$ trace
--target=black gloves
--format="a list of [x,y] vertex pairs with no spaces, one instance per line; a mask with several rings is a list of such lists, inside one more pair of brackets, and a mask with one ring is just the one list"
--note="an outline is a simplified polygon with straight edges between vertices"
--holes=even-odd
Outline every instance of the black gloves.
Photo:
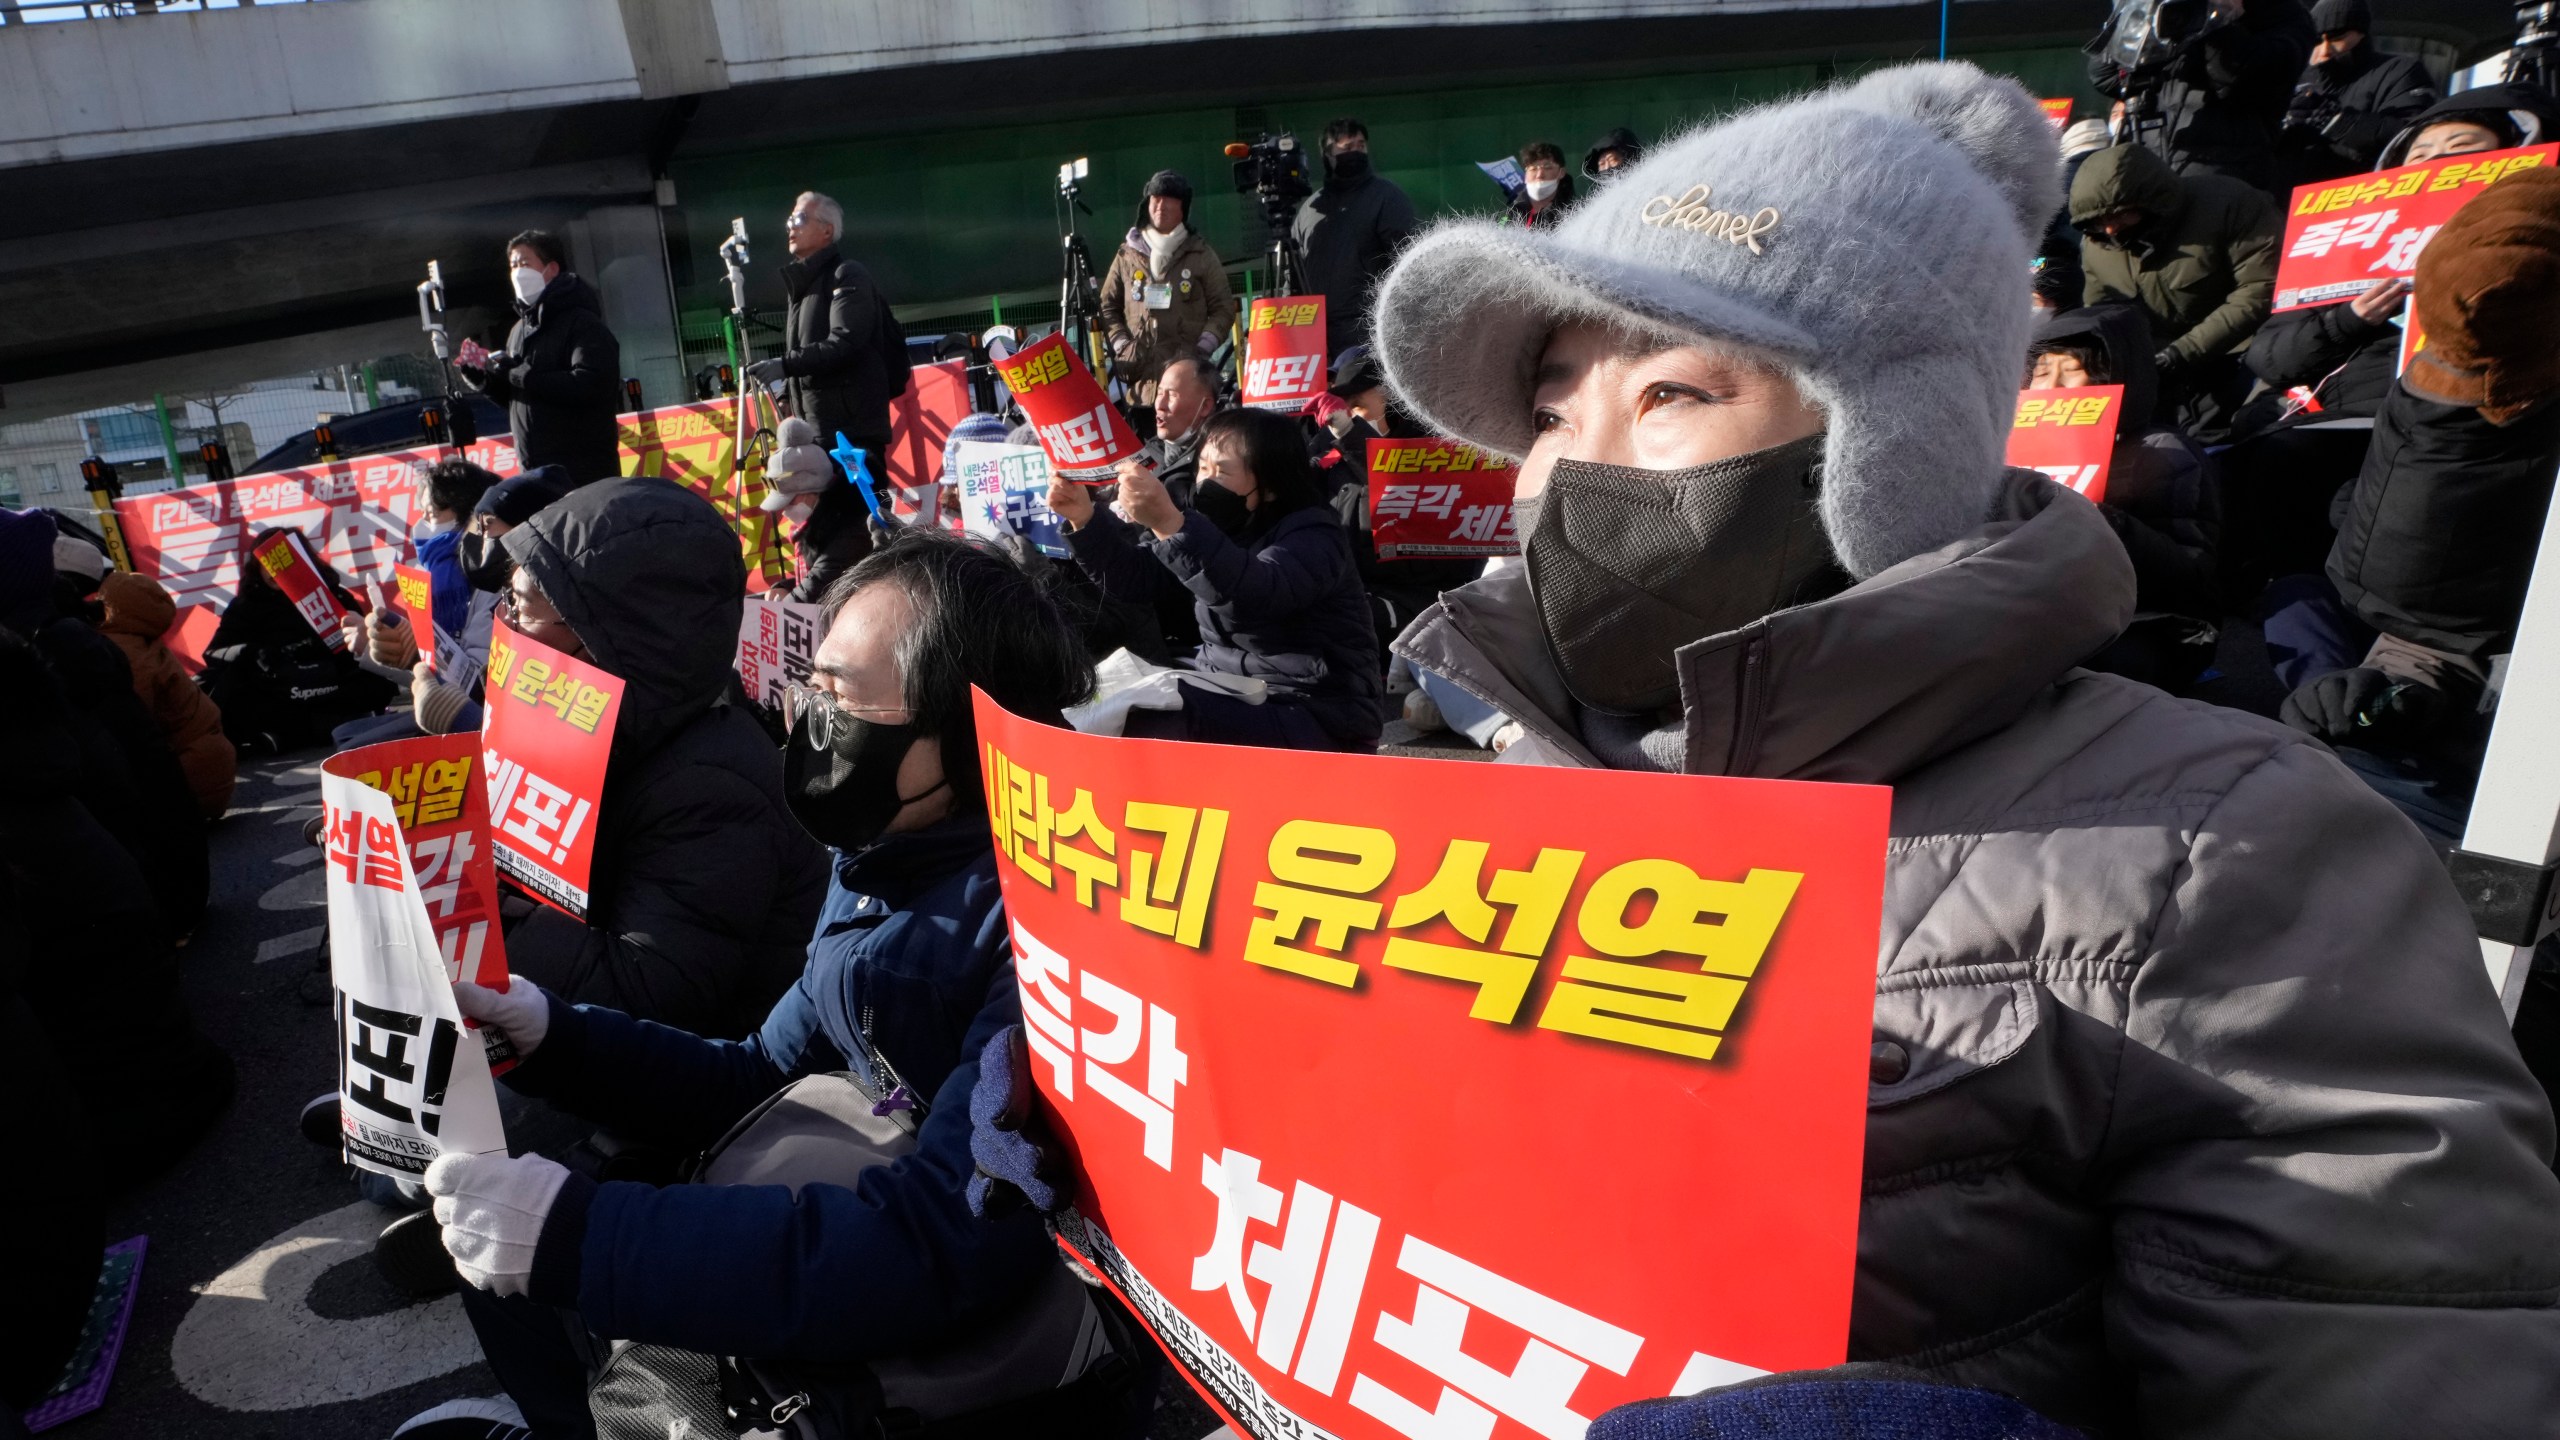
[[2441,698],[2427,686],[2400,680],[2377,669],[2359,667],[2330,672],[2308,681],[2283,700],[2279,718],[2291,727],[2330,742],[2363,746],[2407,744],[2419,738],[2435,720]]

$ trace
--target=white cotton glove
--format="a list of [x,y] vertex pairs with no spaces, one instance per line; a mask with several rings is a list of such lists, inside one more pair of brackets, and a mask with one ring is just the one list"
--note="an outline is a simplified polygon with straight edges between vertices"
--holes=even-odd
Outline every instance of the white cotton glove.
[[456,982],[452,989],[461,1014],[505,1035],[519,1059],[528,1058],[547,1033],[550,1000],[541,987],[527,980],[511,978],[507,990],[492,989],[468,982]]
[[562,1165],[537,1155],[509,1156],[447,1153],[431,1164],[423,1179],[446,1247],[463,1279],[502,1298],[526,1294],[546,1216],[570,1173]]

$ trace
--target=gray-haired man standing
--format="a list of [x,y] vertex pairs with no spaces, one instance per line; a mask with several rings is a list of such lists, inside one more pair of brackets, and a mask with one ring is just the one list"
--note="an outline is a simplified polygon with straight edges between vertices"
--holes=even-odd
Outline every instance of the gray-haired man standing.
[[816,426],[822,448],[831,448],[838,432],[877,455],[888,445],[890,404],[905,388],[907,379],[902,340],[878,287],[864,266],[840,254],[843,210],[836,200],[813,191],[799,195],[787,222],[787,246],[793,260],[781,268],[789,299],[782,356],[751,364],[746,377],[758,385],[786,379],[790,409]]

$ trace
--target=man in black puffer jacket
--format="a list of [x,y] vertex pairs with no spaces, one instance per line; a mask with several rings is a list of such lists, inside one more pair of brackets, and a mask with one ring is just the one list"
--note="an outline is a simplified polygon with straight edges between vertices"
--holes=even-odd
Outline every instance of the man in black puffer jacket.
[[501,354],[480,356],[485,365],[471,363],[477,347],[467,347],[461,370],[467,381],[497,402],[508,405],[519,466],[525,470],[561,465],[575,484],[622,474],[616,419],[622,399],[618,341],[604,320],[600,298],[592,286],[565,268],[566,252],[557,238],[544,231],[525,231],[508,242],[509,271],[518,319]]
[[732,671],[745,577],[735,536],[706,501],[663,479],[633,478],[584,486],[504,536],[503,547],[516,566],[512,620],[519,630],[622,677],[626,686],[600,803],[589,916],[584,923],[541,909],[508,929],[509,966],[572,1003],[598,1004],[708,1036],[732,1039],[752,1031],[798,975],[829,877],[825,853],[791,817],[783,799],[781,756],[743,703]]
[[[903,364],[892,365],[894,318],[868,269],[841,253],[842,208],[831,198],[811,191],[798,197],[788,223],[788,246],[793,259],[781,269],[789,299],[783,355],[750,365],[747,378],[761,385],[785,379],[791,412],[810,421],[817,431],[819,448],[832,451],[839,433],[873,454],[875,464],[889,442],[890,406],[907,387]],[[869,552],[866,543],[850,560]]]

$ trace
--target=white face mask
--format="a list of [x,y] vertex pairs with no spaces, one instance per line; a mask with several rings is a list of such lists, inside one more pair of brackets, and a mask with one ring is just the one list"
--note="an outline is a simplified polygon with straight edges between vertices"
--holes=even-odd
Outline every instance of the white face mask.
[[540,270],[529,266],[522,266],[511,269],[510,279],[513,290],[519,302],[529,305],[535,302],[547,287],[547,282]]
[[1560,181],[1555,179],[1541,180],[1532,179],[1525,182],[1526,193],[1532,201],[1542,203],[1551,199],[1559,189]]
[[430,538],[444,533],[453,527],[432,513],[414,523],[412,533],[413,539]]
[[794,497],[779,513],[796,524],[805,525],[809,521],[817,507],[817,497],[812,495]]

